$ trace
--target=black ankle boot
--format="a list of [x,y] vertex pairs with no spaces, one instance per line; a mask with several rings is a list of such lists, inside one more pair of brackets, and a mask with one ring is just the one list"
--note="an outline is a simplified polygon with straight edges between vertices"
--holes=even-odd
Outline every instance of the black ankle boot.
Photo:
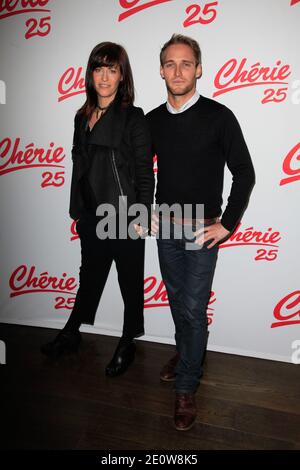
[[117,347],[113,357],[109,364],[107,366],[105,370],[106,375],[110,377],[114,377],[120,375],[125,372],[133,361],[135,357],[136,348],[136,344],[133,339],[126,341],[122,337]]
[[53,341],[41,346],[41,352],[50,358],[56,359],[64,354],[64,353],[77,352],[82,339],[79,331],[66,331],[62,330]]

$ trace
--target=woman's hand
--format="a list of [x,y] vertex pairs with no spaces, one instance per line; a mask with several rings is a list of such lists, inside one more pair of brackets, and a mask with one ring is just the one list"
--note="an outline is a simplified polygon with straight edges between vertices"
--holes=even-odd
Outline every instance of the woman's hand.
[[134,224],[134,228],[137,234],[141,237],[146,236],[148,234],[149,230],[147,228],[143,227],[140,225]]

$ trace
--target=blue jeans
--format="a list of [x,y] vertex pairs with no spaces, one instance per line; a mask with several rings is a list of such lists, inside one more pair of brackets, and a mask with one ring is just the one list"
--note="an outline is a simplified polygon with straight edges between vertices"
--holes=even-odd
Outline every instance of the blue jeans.
[[[175,326],[175,336],[176,346],[180,359],[175,370],[176,374],[175,388],[177,393],[194,393],[198,387],[202,371],[202,365],[207,343],[207,308],[219,249],[216,245],[208,250],[207,246],[211,241],[205,242],[202,248],[194,250],[189,249],[194,239],[192,233],[190,237],[183,233],[183,226],[175,224],[170,223],[170,239],[157,238],[159,260],[162,276],[168,295],[171,311]],[[196,226],[190,226],[190,230],[195,230]]]

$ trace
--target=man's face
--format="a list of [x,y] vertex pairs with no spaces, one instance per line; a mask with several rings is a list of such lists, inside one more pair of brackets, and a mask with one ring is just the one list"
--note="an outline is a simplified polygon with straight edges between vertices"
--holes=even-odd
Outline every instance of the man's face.
[[197,67],[192,48],[185,44],[175,44],[170,46],[165,50],[163,64],[160,69],[160,73],[163,79],[165,79],[167,88],[170,93],[175,96],[184,96],[195,90],[196,86],[196,79],[201,77],[202,73],[202,67],[198,63]]

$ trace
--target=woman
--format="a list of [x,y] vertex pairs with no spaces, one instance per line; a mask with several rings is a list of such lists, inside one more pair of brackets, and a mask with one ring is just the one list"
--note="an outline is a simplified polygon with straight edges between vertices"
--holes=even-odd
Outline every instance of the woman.
[[[81,340],[79,329],[82,323],[93,324],[100,299],[113,261],[116,263],[119,284],[124,304],[124,316],[123,333],[112,359],[106,368],[106,375],[115,376],[125,372],[135,356],[135,345],[134,338],[144,334],[143,304],[144,262],[145,240],[141,238],[148,228],[134,225],[137,234],[135,239],[128,236],[125,240],[118,238],[118,228],[121,224],[119,201],[124,202],[126,195],[128,205],[135,203],[143,203],[150,210],[154,189],[154,180],[150,138],[143,111],[133,106],[134,96],[134,88],[131,68],[127,54],[122,46],[109,42],[104,42],[97,45],[92,51],[89,58],[86,73],[86,101],[75,116],[73,147],[72,152],[73,167],[70,203],[70,215],[74,220],[79,219],[76,226],[81,242],[81,264],[79,276],[79,286],[73,310],[64,328],[52,342],[41,347],[42,352],[48,356],[56,358],[66,352],[77,351]],[[97,207],[102,204],[109,204],[116,209],[116,216],[108,220],[117,223],[117,230],[108,230],[108,238],[99,237],[97,225],[104,216],[96,215]]]

